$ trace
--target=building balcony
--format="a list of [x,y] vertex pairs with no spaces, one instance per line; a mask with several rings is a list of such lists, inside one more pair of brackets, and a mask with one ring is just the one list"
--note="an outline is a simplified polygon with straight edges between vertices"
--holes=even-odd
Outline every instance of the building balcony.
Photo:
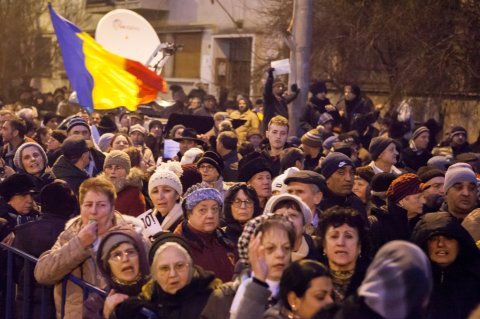
[[169,11],[169,0],[86,0],[86,8],[88,12],[93,13],[105,13],[115,9],[128,9],[136,11]]

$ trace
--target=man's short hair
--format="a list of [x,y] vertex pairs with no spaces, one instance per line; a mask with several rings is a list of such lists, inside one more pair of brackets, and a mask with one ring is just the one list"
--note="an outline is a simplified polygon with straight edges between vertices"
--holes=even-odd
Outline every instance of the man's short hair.
[[24,120],[18,117],[15,117],[11,119],[6,121],[7,123],[8,121],[10,125],[12,129],[13,130],[17,130],[18,132],[18,136],[23,139],[27,131],[27,128]]
[[233,150],[237,149],[238,139],[238,138],[234,132],[230,131],[224,131],[218,135],[217,139],[224,147],[225,148],[229,150]]
[[276,124],[274,125],[282,126],[286,126],[288,130],[289,128],[289,124],[288,119],[280,115],[277,115],[270,120],[268,124],[268,129],[270,129],[271,125]]
[[296,161],[298,161],[303,162],[305,158],[305,153],[304,155],[303,151],[298,148],[292,147],[285,149],[281,152],[280,159],[281,172],[285,171],[287,168],[295,166]]

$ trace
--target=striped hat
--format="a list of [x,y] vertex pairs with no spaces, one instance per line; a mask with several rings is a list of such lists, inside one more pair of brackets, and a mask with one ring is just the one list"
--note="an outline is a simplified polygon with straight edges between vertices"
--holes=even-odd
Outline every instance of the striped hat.
[[322,141],[321,131],[316,128],[311,130],[304,134],[301,138],[301,144],[309,146],[315,148],[320,148],[322,147],[323,139]]
[[412,138],[410,139],[414,140],[421,134],[425,132],[430,132],[430,130],[425,126],[421,126],[415,130],[412,135]]
[[394,203],[398,203],[402,199],[409,195],[417,194],[423,191],[422,184],[419,177],[415,174],[411,173],[407,173],[400,176],[395,179],[390,185],[387,191],[387,198],[389,202]]

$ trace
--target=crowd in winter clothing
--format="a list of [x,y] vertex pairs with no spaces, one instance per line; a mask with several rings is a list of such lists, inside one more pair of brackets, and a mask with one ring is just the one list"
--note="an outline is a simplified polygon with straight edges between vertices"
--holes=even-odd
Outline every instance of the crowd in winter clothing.
[[[477,318],[480,304],[480,231],[479,186],[480,161],[478,145],[468,143],[468,132],[460,126],[449,129],[446,139],[437,141],[435,121],[412,126],[394,114],[381,116],[369,98],[354,84],[345,85],[343,97],[334,105],[327,96],[327,85],[319,80],[309,87],[310,96],[296,133],[290,130],[287,105],[304,89],[293,86],[290,94],[269,69],[263,98],[253,102],[246,96],[220,101],[198,88],[187,95],[178,84],[170,87],[175,104],[158,112],[157,106],[131,112],[120,110],[86,113],[74,101],[60,100],[58,110],[38,99],[6,106],[0,111],[1,140],[0,161],[0,241],[39,259],[33,268],[25,268],[19,258],[14,264],[15,316],[58,318],[157,318],[302,318]],[[7,264],[6,251],[2,248],[0,262],[0,315],[5,312]],[[106,297],[92,292],[85,297],[80,287],[64,278],[70,274],[106,292]]]

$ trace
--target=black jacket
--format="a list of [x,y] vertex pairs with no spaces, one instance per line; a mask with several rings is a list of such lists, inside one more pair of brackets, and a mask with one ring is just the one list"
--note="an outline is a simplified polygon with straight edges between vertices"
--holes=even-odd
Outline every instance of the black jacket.
[[265,131],[269,122],[274,116],[279,115],[283,116],[288,119],[289,118],[287,105],[295,99],[298,95],[299,91],[298,91],[292,95],[285,97],[283,96],[278,99],[273,93],[273,73],[272,76],[268,75],[265,85],[263,97],[264,99],[264,117],[262,122],[263,126],[263,130]]
[[453,238],[458,241],[459,251],[458,256],[452,264],[443,268],[432,262],[433,285],[434,285],[430,303],[430,317],[438,319],[454,319],[467,318],[470,313],[480,302],[480,254],[473,240],[469,234],[453,216],[446,212],[433,213],[426,214],[417,225],[412,235],[412,241],[419,246],[428,254],[427,242],[432,236],[443,235],[449,238]]
[[415,173],[420,167],[425,166],[426,166],[428,161],[432,156],[432,155],[428,150],[420,151],[415,151],[409,147],[402,150],[402,159],[405,166]]
[[368,217],[371,254],[372,258],[380,248],[383,245],[393,240],[408,240],[411,234],[411,230],[406,210],[397,205],[390,203],[381,208],[372,208],[370,217]]
[[[335,194],[328,189],[324,189],[324,196],[322,200],[319,205],[319,207],[322,212],[329,208],[337,205],[343,207],[349,207],[354,209],[358,211],[361,216],[366,220],[367,219],[366,208],[365,204],[353,193],[346,196],[339,196]],[[320,217],[320,223],[321,221],[321,214]]]
[[70,187],[78,197],[79,187],[83,181],[89,178],[88,174],[84,171],[79,169],[62,155],[57,160],[52,168],[52,170],[56,178],[63,180],[68,183]]
[[157,315],[157,318],[166,319],[197,319],[205,306],[210,295],[218,282],[215,279],[212,273],[205,272],[196,266],[192,280],[188,285],[181,289],[174,295],[164,292],[156,282],[151,281],[145,285],[140,296],[141,297],[131,298],[120,304],[116,307],[115,312],[116,318],[135,319],[148,318],[140,314],[140,309],[145,308]]
[[[305,133],[312,129],[316,128],[319,125],[318,122],[320,115],[326,112],[325,106],[331,104],[330,100],[327,98],[323,100],[318,99],[314,96],[312,96],[309,101],[306,105],[303,113],[300,119],[300,126],[303,131],[301,133]],[[335,123],[338,123],[340,117],[337,110],[332,112],[328,112],[333,118]]]
[[237,150],[233,150],[229,153],[224,157],[223,156],[224,164],[224,168],[222,173],[223,181],[226,182],[237,182],[238,180],[238,164],[239,160]]

